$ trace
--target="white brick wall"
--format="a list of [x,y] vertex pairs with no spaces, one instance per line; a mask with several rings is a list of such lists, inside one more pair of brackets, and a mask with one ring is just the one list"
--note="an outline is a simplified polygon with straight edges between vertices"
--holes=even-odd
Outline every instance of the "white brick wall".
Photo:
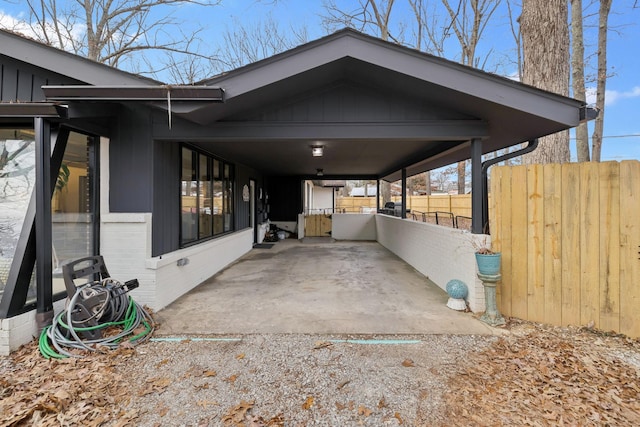
[[[206,242],[193,247],[183,249],[147,260],[146,267],[156,274],[154,310],[159,310],[211,277],[252,249],[253,237],[253,229],[248,229]],[[186,265],[178,266],[177,262],[181,259],[188,260]]]
[[333,214],[332,219],[332,238],[339,240],[358,240],[375,241],[377,237],[375,215],[371,214]]
[[458,279],[466,283],[469,289],[468,301],[472,312],[481,312],[485,310],[484,291],[481,281],[477,278],[476,265],[473,244],[473,239],[485,239],[489,240],[489,236],[472,234],[462,230],[448,228],[430,224],[401,219],[384,215],[376,215],[377,236],[378,242],[407,262],[443,289],[449,280]]
[[141,304],[156,308],[156,275],[154,270],[147,269],[145,264],[151,255],[151,213],[109,213],[102,215],[100,246],[100,252],[103,256],[110,275],[115,279],[122,281],[133,279],[138,279],[140,286],[131,293],[132,297]]
[[[222,237],[156,257],[151,257],[151,214],[108,213],[103,215],[101,229],[101,251],[110,274],[115,279],[124,281],[136,278],[140,282],[140,287],[131,292],[131,296],[139,303],[158,310],[166,306],[246,253],[252,248],[253,232],[250,228]],[[189,260],[186,265],[178,267],[176,262],[180,259]]]
[[[0,319],[0,355],[7,355],[12,351],[16,350],[22,345],[27,343],[39,335],[36,322],[36,311],[34,310],[11,318],[5,319]],[[54,302],[54,312],[57,314],[64,309],[65,300]]]

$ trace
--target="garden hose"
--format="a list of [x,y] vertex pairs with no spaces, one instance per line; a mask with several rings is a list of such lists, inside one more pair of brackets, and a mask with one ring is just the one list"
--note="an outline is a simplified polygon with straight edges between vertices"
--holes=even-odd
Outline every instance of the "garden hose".
[[[39,351],[46,358],[84,357],[76,350],[99,351],[106,349],[115,349],[124,345],[134,346],[147,340],[154,330],[154,323],[148,312],[127,295],[128,287],[110,277],[98,282],[93,282],[77,287],[75,294],[68,300],[65,310],[55,316],[52,325],[43,329],[39,339]],[[89,300],[92,304],[87,307],[82,304]]]

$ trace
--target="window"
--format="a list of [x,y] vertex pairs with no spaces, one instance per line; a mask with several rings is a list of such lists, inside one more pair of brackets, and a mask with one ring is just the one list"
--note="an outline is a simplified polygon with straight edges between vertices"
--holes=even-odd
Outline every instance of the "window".
[[181,204],[180,208],[181,226],[181,246],[220,235],[234,230],[233,215],[233,199],[234,173],[232,165],[207,154],[183,145],[181,152]]
[[1,296],[8,278],[9,270],[12,262],[35,182],[35,152],[34,133],[33,129],[0,129],[0,296]]

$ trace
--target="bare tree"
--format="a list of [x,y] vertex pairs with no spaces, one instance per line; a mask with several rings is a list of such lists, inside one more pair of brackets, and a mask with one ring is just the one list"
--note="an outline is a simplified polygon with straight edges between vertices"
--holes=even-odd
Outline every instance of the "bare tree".
[[510,29],[515,42],[516,48],[516,55],[517,77],[518,81],[522,81],[523,70],[522,47],[522,40],[520,28],[518,24],[519,18],[514,18],[514,0],[506,0]]
[[[523,0],[522,13],[520,20],[523,44],[524,63],[523,70],[523,79],[524,83],[562,95],[568,95],[569,89],[569,51],[568,6],[565,0]],[[568,131],[564,131],[540,139],[538,149],[522,157],[525,164],[544,163],[562,163],[570,160]]]
[[[458,0],[457,5],[447,0],[441,0],[448,13],[451,20],[450,26],[453,30],[459,43],[461,51],[460,62],[465,65],[478,67],[479,63],[476,54],[477,47],[483,32],[486,28],[488,22],[500,3],[500,0]],[[467,161],[460,161],[457,166],[458,177],[457,182],[458,194],[464,194],[466,191],[466,171]]]
[[122,66],[133,54],[150,50],[191,54],[197,54],[188,50],[189,45],[175,33],[175,28],[180,28],[181,21],[173,17],[170,11],[182,6],[193,5],[207,7],[217,5],[220,0],[83,0],[69,1],[47,0],[25,0],[29,13],[28,19],[21,28],[28,28],[29,36],[35,37],[42,42],[115,67]]
[[358,6],[354,7],[352,11],[346,11],[342,9],[336,4],[335,0],[323,0],[323,4],[326,14],[322,17],[323,25],[330,31],[334,31],[339,28],[346,27],[353,28],[366,33],[374,33],[384,40],[390,40],[400,43],[400,38],[391,34],[390,19],[395,0],[358,0]]
[[[586,101],[586,94],[584,70],[585,57],[584,54],[584,39],[582,5],[582,0],[570,0],[571,6],[571,43],[572,47],[571,56],[571,70],[573,97],[582,101]],[[588,128],[586,123],[580,123],[576,129],[576,149],[578,162],[584,162],[590,160]]]
[[598,64],[596,106],[599,113],[595,120],[594,130],[592,136],[592,157],[593,161],[600,161],[601,154],[604,120],[604,113],[605,97],[607,74],[607,45],[608,19],[611,7],[612,0],[600,0],[598,35],[598,54],[597,52]]
[[232,27],[225,30],[218,62],[213,67],[218,71],[226,71],[266,58],[304,43],[308,42],[308,32],[306,27],[291,27],[287,30],[282,29],[272,15],[268,15],[266,19],[251,27],[243,26],[240,21],[236,21]]

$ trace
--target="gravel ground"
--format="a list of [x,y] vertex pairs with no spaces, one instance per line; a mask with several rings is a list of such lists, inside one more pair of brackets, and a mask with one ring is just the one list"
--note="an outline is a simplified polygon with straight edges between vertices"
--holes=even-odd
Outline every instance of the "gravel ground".
[[[151,342],[138,348],[138,357],[133,357],[120,373],[131,379],[133,398],[126,411],[137,411],[136,424],[142,426],[202,426],[235,425],[338,426],[429,425],[448,424],[444,418],[442,396],[457,360],[465,358],[468,352],[483,350],[497,337],[455,336],[379,337],[383,340],[420,340],[411,344],[360,344],[330,341],[346,337],[335,337],[300,335],[251,335],[232,342],[189,341],[177,342]],[[364,337],[369,340],[377,337]]]
[[[158,341],[145,343],[133,349],[125,345],[116,350],[94,352],[81,359],[46,360],[40,355],[35,341],[6,357],[0,357],[0,426],[90,426],[99,427],[152,426],[230,426],[239,427],[290,426],[523,426],[590,425],[625,426],[640,425],[640,340],[590,328],[556,327],[510,318],[503,336],[441,335],[344,337],[340,336],[255,334],[233,337],[194,338],[187,341]],[[368,344],[343,341],[348,338],[366,340]]]

